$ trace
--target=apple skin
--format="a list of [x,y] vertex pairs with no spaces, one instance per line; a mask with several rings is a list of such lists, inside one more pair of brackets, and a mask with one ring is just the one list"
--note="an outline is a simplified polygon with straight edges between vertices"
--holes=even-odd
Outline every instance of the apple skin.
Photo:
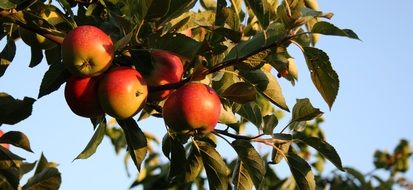
[[202,83],[193,82],[185,85],[174,92],[169,96],[165,102],[163,109],[163,117],[166,124],[172,131],[179,132],[185,132],[195,130],[202,134],[210,133],[215,127],[218,122],[221,110],[221,102],[219,97],[215,91],[210,87]]
[[124,119],[132,117],[138,113],[143,107],[146,101],[148,95],[148,91],[146,82],[140,73],[136,70],[130,67],[124,66],[120,66],[110,70],[102,76],[103,77],[99,83],[98,90],[100,103],[104,111],[109,115],[115,118],[120,119]]
[[99,79],[95,77],[85,77],[71,76],[66,83],[65,88],[65,98],[68,105],[72,112],[80,116],[88,118],[95,118],[99,116],[103,116],[104,114],[103,110],[100,105],[97,92]]
[[[9,149],[10,147],[10,145],[6,143],[0,143],[0,146],[3,146],[4,148]],[[3,136],[4,133],[1,129],[0,132],[0,137]]]
[[[177,56],[171,53],[164,51],[157,50],[152,52],[151,53],[154,61],[153,64],[153,69],[149,75],[144,76],[147,83],[149,87],[151,87],[174,83],[181,81],[184,70],[183,69],[183,65],[181,59]],[[148,96],[148,99],[158,101],[165,99],[173,90],[164,90],[162,91],[151,92]]]
[[79,76],[97,76],[101,74],[107,70],[111,64],[114,57],[114,48],[113,43],[110,37],[104,32],[98,28],[94,26],[87,25],[83,25],[76,28],[70,31],[66,36],[63,42],[61,47],[62,55],[63,62],[67,69],[73,74]]

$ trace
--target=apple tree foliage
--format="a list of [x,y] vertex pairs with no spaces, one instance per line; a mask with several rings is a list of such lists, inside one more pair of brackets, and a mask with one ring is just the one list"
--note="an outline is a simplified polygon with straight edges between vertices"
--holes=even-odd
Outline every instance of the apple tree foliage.
[[[56,46],[46,49],[36,43],[28,44],[32,52],[28,67],[36,67],[44,58],[49,66],[40,85],[37,99],[46,97],[64,84],[69,75],[62,63],[60,46],[67,32],[79,25],[94,25],[109,34],[115,44],[114,64],[132,66],[142,73],[150,72],[153,68],[150,52],[157,49],[168,51],[178,55],[184,62],[185,73],[181,82],[149,88],[149,93],[170,89],[176,89],[191,81],[201,81],[215,89],[220,96],[223,107],[219,122],[222,124],[210,134],[186,136],[173,134],[165,128],[165,136],[160,140],[148,131],[142,131],[138,125],[141,120],[162,116],[162,102],[148,101],[142,111],[134,118],[119,120],[108,118],[91,118],[95,132],[90,141],[76,159],[86,159],[94,153],[104,137],[109,137],[117,153],[126,150],[125,164],[130,157],[139,172],[130,187],[141,186],[145,189],[206,189],[297,189],[388,189],[397,184],[406,187],[412,187],[412,183],[397,174],[407,171],[411,150],[408,141],[402,139],[393,152],[376,151],[374,155],[375,168],[389,172],[388,180],[373,173],[364,174],[353,168],[344,167],[336,150],[326,140],[320,125],[323,112],[313,106],[307,98],[287,103],[278,80],[289,80],[293,86],[298,80],[297,64],[306,64],[314,85],[328,106],[332,107],[339,90],[339,78],[326,52],[315,46],[321,34],[359,39],[351,29],[343,29],[330,23],[333,13],[320,11],[316,0],[199,0],[51,0],[45,2],[41,0],[1,0],[0,5],[0,38],[5,44],[0,54],[0,77],[4,74],[16,55],[16,41],[21,39],[20,29],[28,30],[54,42]],[[62,179],[55,163],[47,161],[43,154],[37,162],[31,163],[0,145],[0,189],[58,189]],[[17,99],[5,92],[0,92],[0,124],[14,125],[31,115],[36,98],[28,97]],[[0,138],[0,143],[7,143],[31,152],[29,140],[26,135],[18,131],[9,131]],[[217,149],[217,139],[221,139],[232,147],[237,154],[234,160],[224,159]],[[305,63],[296,63],[288,50],[289,45],[298,47],[305,58]],[[286,162],[292,173],[281,178],[274,169],[282,161]],[[337,169],[327,174],[323,174],[323,166],[328,159]],[[20,184],[21,177],[33,169],[33,174],[25,184]],[[290,121],[287,126],[278,126],[278,122],[284,114]],[[51,21],[46,15],[57,14],[58,20]],[[268,151],[257,151],[257,145],[265,145]],[[255,135],[246,135],[245,129],[257,131]],[[161,152],[152,147],[157,144],[162,147]],[[191,36],[183,35],[191,29]]]

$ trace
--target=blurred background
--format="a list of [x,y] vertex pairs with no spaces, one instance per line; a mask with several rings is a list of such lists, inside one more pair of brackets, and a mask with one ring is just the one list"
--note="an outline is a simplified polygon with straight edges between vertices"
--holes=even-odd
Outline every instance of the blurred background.
[[[319,0],[321,11],[334,13],[331,23],[341,28],[350,28],[359,35],[361,41],[338,37],[322,36],[316,47],[324,50],[329,56],[332,63],[340,78],[340,88],[338,96],[331,110],[323,100],[312,83],[301,52],[296,47],[291,47],[291,55],[295,57],[299,72],[299,80],[293,88],[287,80],[281,80],[283,91],[290,109],[298,98],[308,97],[314,106],[323,110],[326,121],[321,126],[325,131],[329,143],[334,146],[341,157],[343,165],[357,168],[366,173],[374,169],[373,154],[376,149],[387,149],[391,152],[401,138],[413,141],[413,127],[410,121],[412,116],[413,77],[410,73],[413,69],[411,58],[413,39],[411,35],[411,9],[413,2],[408,0],[388,1],[359,0],[339,1]],[[62,86],[58,91],[37,100],[34,105],[32,116],[14,126],[4,125],[0,128],[4,131],[17,130],[24,132],[29,138],[34,153],[29,153],[12,147],[12,151],[32,162],[38,159],[43,151],[49,161],[57,162],[62,175],[61,190],[84,189],[128,189],[137,174],[131,161],[128,169],[132,174],[128,178],[123,161],[125,152],[116,155],[110,140],[106,137],[93,156],[86,160],[73,160],[84,148],[92,136],[94,131],[89,119],[79,117],[71,112],[65,101]],[[0,90],[8,93],[16,98],[21,99],[27,96],[36,98],[42,78],[47,69],[45,62],[34,68],[29,68],[30,49],[20,40],[16,57],[0,81]],[[151,118],[138,123],[143,130],[154,134],[161,138],[166,132],[162,119]],[[221,142],[218,146],[223,156],[234,158],[235,151],[229,150],[227,145]],[[276,130],[281,130],[288,121],[290,115],[286,113]],[[277,171],[290,176],[289,170],[285,168],[285,163],[281,163]],[[413,169],[404,175],[413,180]],[[327,169],[334,168],[330,163]],[[1,47],[5,46],[3,41]]]

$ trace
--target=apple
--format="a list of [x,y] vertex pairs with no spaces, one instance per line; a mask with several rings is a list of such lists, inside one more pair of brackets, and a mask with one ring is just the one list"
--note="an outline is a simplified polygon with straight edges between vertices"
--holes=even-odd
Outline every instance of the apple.
[[77,115],[84,117],[91,118],[95,118],[104,115],[104,113],[101,107],[99,102],[97,93],[98,87],[98,83],[99,79],[95,77],[85,77],[71,76],[66,83],[64,92],[66,101],[70,109]]
[[[42,49],[50,49],[56,47],[57,45],[56,43],[47,39],[43,36],[21,27],[18,29],[20,36],[25,43],[31,47],[36,47]],[[52,6],[47,6],[42,8],[41,8],[39,12],[39,16],[45,20],[50,24],[54,26],[64,22],[64,20],[58,13],[58,9]]]
[[[9,149],[10,147],[10,145],[6,143],[0,143],[0,146],[3,146],[4,148]],[[3,136],[4,133],[1,129],[0,132],[0,137]]]
[[110,37],[104,32],[98,28],[94,26],[87,25],[83,25],[76,28],[70,31],[65,38],[63,42],[61,47],[62,55],[63,62],[66,67],[72,74],[80,76],[96,76],[101,74],[107,70],[111,64],[114,57],[114,48],[113,43]]
[[[184,71],[183,69],[183,65],[180,58],[173,54],[166,51],[157,50],[151,52],[152,57],[154,61],[153,62],[153,70],[149,74],[144,76],[145,79],[149,87],[151,87],[180,82]],[[162,91],[151,92],[148,96],[148,99],[158,101],[165,99],[173,90],[164,90]]]
[[196,82],[191,82],[178,89],[167,98],[163,107],[163,117],[166,124],[172,131],[185,133],[186,132],[195,130],[202,134],[207,134],[213,130],[218,122],[221,109],[221,104],[220,99],[216,92],[210,87],[202,83]]
[[98,86],[98,94],[100,103],[104,111],[109,115],[115,118],[124,119],[132,117],[138,113],[143,107],[146,101],[148,95],[148,91],[146,82],[140,73],[136,70],[130,67],[124,66],[120,66],[110,70],[104,74]]

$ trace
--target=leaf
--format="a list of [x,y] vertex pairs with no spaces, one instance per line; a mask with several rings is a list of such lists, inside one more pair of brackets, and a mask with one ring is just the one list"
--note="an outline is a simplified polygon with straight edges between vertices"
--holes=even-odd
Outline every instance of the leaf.
[[122,129],[117,128],[113,127],[108,128],[107,126],[106,130],[106,134],[110,139],[115,150],[116,154],[119,154],[121,149],[126,148],[126,144],[127,146],[125,135]]
[[291,172],[300,190],[314,190],[316,189],[316,185],[315,181],[314,176],[311,170],[311,166],[303,159],[297,155],[291,152],[285,156],[287,156],[287,161]]
[[169,181],[174,182],[181,182],[185,174],[186,165],[187,163],[185,150],[183,146],[178,139],[171,138],[170,149],[171,149],[170,158],[170,166],[168,176]]
[[244,79],[250,83],[254,85],[258,92],[260,93],[270,101],[277,106],[284,110],[289,111],[289,109],[287,105],[280,86],[277,79],[272,75],[271,74],[258,69],[259,70],[249,71],[240,71],[241,77],[242,75]]
[[[167,22],[187,12],[194,7],[194,5],[198,2],[195,0],[171,0],[171,1],[168,12],[166,14],[161,20],[160,22],[163,23]],[[162,2],[162,0],[159,1]]]
[[49,49],[45,50],[45,54],[46,60],[48,64],[48,65],[52,65],[56,63],[56,64],[61,62],[62,61],[61,54],[61,46],[56,46],[56,47]]
[[16,8],[18,4],[17,3],[16,1],[10,0],[4,0],[0,1],[0,8],[3,9],[8,10],[6,9],[11,9]]
[[256,99],[256,92],[254,87],[250,84],[245,82],[239,82],[233,84],[229,87],[223,92],[222,96],[231,100],[237,103],[242,104],[250,102]]
[[32,112],[33,104],[36,100],[32,98],[28,97],[24,97],[24,99],[23,100],[15,99],[11,96],[6,93],[2,92],[0,92],[0,125],[2,124],[6,124],[13,125],[25,119],[30,116]]
[[41,172],[47,168],[53,167],[57,167],[57,164],[53,162],[49,162],[46,157],[45,157],[43,153],[42,153],[38,161],[37,160],[37,165],[35,170],[34,173],[35,174],[41,173]]
[[261,128],[262,121],[262,117],[260,107],[254,102],[250,102],[241,105],[238,110],[237,113],[252,123],[258,128]]
[[305,133],[298,132],[293,135],[293,139],[299,140],[314,148],[335,165],[339,170],[344,171],[340,158],[334,147],[329,144],[325,141],[320,138],[314,137],[309,137],[304,134]]
[[246,0],[245,2],[248,7],[252,10],[257,17],[258,20],[260,24],[264,29],[268,26],[269,22],[269,12],[265,9],[266,5],[263,4],[265,3],[269,3],[265,0]]
[[274,129],[277,125],[278,123],[278,119],[275,114],[269,114],[271,115],[267,115],[263,117],[263,133],[268,135],[273,134]]
[[81,159],[86,159],[93,155],[96,151],[98,147],[102,141],[104,136],[105,136],[106,128],[107,127],[106,120],[103,120],[99,125],[94,134],[84,149],[74,160]]
[[14,187],[13,187],[12,183],[11,185],[10,183],[5,175],[5,174],[0,173],[0,186],[2,189],[3,190],[14,190],[18,188],[18,185]]
[[41,49],[33,47],[29,48],[31,49],[31,58],[30,62],[29,67],[32,68],[36,66],[41,63],[41,62],[43,58],[43,53]]
[[209,186],[210,189],[221,190],[227,190],[228,188],[230,171],[220,155],[212,145],[204,141],[196,141],[197,146],[198,145],[202,159],[208,180]]
[[147,12],[145,16],[145,20],[150,20],[159,19],[165,16],[167,13],[170,7],[170,5],[172,1],[170,0],[152,0],[149,7]]
[[[191,60],[198,55],[198,53],[202,47],[202,43],[198,42],[193,39],[186,36],[182,34],[176,33],[169,33],[163,36],[160,36],[156,34],[150,36],[148,40],[148,48],[165,50],[176,54],[183,57],[187,58]],[[180,48],[175,48],[178,47]]]
[[237,118],[233,112],[230,106],[229,106],[224,103],[222,103],[221,111],[220,114],[219,119],[219,123],[226,124],[233,124],[237,123],[238,119]]
[[52,167],[48,167],[39,173],[36,174],[28,180],[28,182],[24,185],[22,189],[25,190],[30,190],[49,189],[59,189],[61,182],[61,175],[57,168]]
[[236,43],[240,41],[242,36],[242,33],[238,31],[222,27],[218,27],[214,29],[213,32],[221,35],[226,37],[227,38]]
[[14,146],[19,147],[30,152],[34,152],[31,149],[29,140],[25,134],[21,132],[17,131],[9,131],[1,136],[0,139],[0,143],[6,143],[14,145]]
[[245,167],[249,174],[253,182],[256,189],[260,189],[262,183],[266,172],[266,168],[265,163],[264,161],[256,150],[251,144],[249,141],[245,140],[236,140],[231,143],[233,147],[237,153],[239,157],[239,160],[241,160],[244,167]]
[[200,150],[197,149],[195,142],[193,142],[187,159],[186,169],[185,178],[185,183],[193,182],[200,173],[202,170],[203,164],[201,154],[200,155]]
[[16,45],[14,41],[14,40],[9,37],[7,37],[7,42],[4,48],[0,53],[0,77],[3,76],[7,68],[10,64],[14,58],[16,53]]
[[138,170],[140,170],[141,166],[141,164],[143,161],[147,153],[148,148],[147,145],[147,140],[143,132],[139,127],[135,120],[132,118],[131,118],[123,120],[117,119],[118,124],[122,127],[126,136],[126,140],[128,145],[128,150],[133,161]]
[[297,122],[304,121],[308,121],[320,116],[320,115],[324,114],[318,108],[314,108],[308,98],[303,98],[305,99],[297,99],[297,103],[294,105],[292,113],[292,121]]
[[353,30],[347,29],[341,29],[337,27],[330,23],[324,21],[320,21],[315,24],[314,25],[311,31],[313,33],[317,33],[327,35],[339,36],[348,37],[354,39],[360,40],[357,34],[352,31]]
[[59,89],[62,84],[65,83],[70,74],[65,68],[63,64],[64,63],[58,62],[50,65],[49,69],[45,73],[41,83],[39,91],[38,98],[40,98],[51,93]]
[[236,165],[233,171],[232,182],[234,185],[234,189],[241,190],[250,190],[252,189],[254,184],[251,178],[249,173],[246,168],[244,163],[239,159],[238,159],[236,163]]
[[166,158],[167,157],[170,161],[171,157],[170,159],[171,148],[172,138],[169,134],[170,133],[166,133],[163,138],[162,141],[162,151]]
[[21,165],[20,169],[19,167],[20,172],[20,176],[22,176],[33,170],[36,165],[37,162],[29,163],[23,162]]
[[20,167],[20,164],[21,166],[23,160],[25,160],[25,159],[13,153],[9,150],[5,148],[2,146],[0,146],[0,170],[7,169],[13,167]]
[[277,164],[288,154],[290,146],[292,143],[292,135],[288,134],[278,133],[272,135],[273,139],[275,140],[274,145],[278,148],[273,148],[272,152],[271,159],[274,164]]
[[359,171],[353,168],[349,167],[344,167],[345,172],[350,175],[352,176],[360,182],[362,188],[363,187],[367,184],[366,183],[365,178],[363,174]]
[[317,89],[331,109],[334,102],[338,93],[339,87],[339,79],[337,74],[332,67],[327,54],[321,50],[316,48],[308,47],[304,47],[304,53],[307,63],[307,65],[310,71],[312,80]]

